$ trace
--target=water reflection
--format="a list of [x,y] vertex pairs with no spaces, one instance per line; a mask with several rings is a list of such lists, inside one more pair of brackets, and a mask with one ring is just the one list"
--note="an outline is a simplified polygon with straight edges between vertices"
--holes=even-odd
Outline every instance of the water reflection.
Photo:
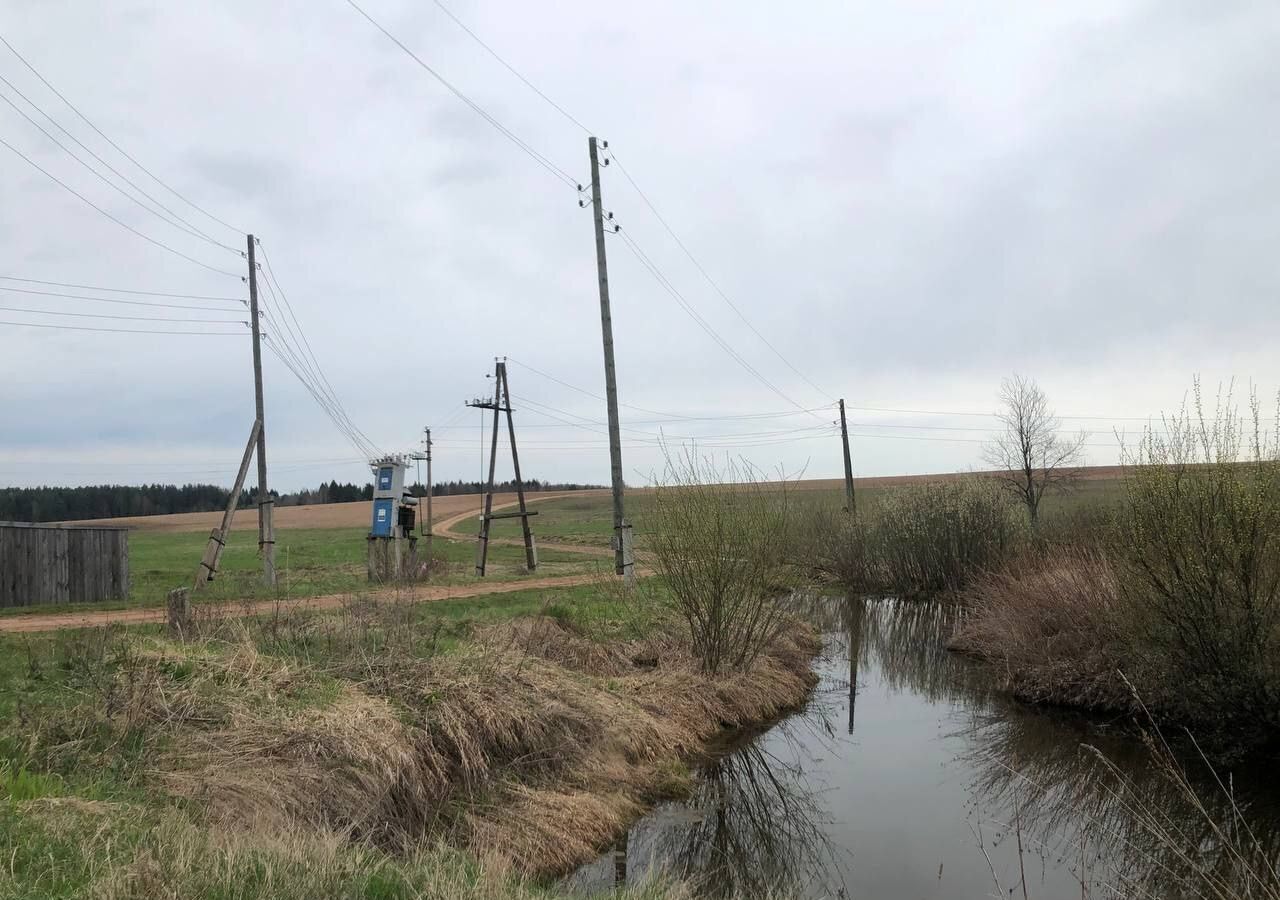
[[[817,891],[836,897],[840,891],[841,853],[828,836],[832,821],[821,801],[822,795],[798,765],[771,752],[761,739],[751,739],[703,765],[693,793],[686,801],[662,805],[631,830],[608,855],[577,873],[570,883],[584,889],[602,888],[609,880],[616,887],[638,879],[658,868],[689,883],[699,898],[757,898],[795,896]],[[796,720],[786,723],[789,745],[799,749],[798,739],[814,740],[827,728],[812,717],[799,729]]]
[[[1026,896],[1039,899],[1122,896],[1186,897],[1259,895],[1263,884],[1255,877],[1248,894],[1239,886],[1280,858],[1280,805],[1268,774],[1241,770],[1216,776],[1204,765],[1145,745],[1132,724],[1026,707],[993,690],[982,668],[945,649],[964,611],[949,604],[798,597],[795,604],[824,632],[826,652],[817,666],[823,682],[809,710],[707,764],[689,801],[665,805],[635,826],[619,849],[578,873],[572,883],[583,889],[608,887],[659,868],[691,881],[701,896],[936,897]],[[838,737],[830,721],[846,722]]]

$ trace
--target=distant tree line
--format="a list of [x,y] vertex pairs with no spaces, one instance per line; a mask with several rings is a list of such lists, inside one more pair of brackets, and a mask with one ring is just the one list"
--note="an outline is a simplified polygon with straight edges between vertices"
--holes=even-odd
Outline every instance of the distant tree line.
[[[138,486],[112,485],[69,487],[0,488],[0,521],[43,522],[213,511],[225,508],[230,493],[226,488],[209,484],[169,485],[154,484]],[[348,502],[372,499],[373,484],[340,483],[335,480],[315,488],[286,493],[270,492],[279,506],[293,506]],[[477,481],[451,481],[433,484],[432,495],[439,496],[480,492],[484,485]],[[546,482],[533,478],[524,483],[529,492],[591,489],[596,485]],[[240,506],[251,507],[257,503],[257,488],[242,491]],[[426,486],[415,483],[408,488],[414,496],[426,496]],[[514,491],[514,481],[504,481],[495,485],[497,491]]]

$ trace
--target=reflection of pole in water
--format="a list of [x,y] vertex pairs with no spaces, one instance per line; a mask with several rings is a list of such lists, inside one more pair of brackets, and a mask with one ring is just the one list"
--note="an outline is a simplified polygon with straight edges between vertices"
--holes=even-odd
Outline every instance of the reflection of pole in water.
[[850,596],[847,600],[846,611],[846,620],[848,637],[849,681],[848,735],[854,734],[857,691],[857,679],[861,652],[863,616],[865,612],[865,604],[862,599]]
[[627,865],[629,832],[625,832],[614,847],[614,879],[615,887],[624,887],[627,882]]

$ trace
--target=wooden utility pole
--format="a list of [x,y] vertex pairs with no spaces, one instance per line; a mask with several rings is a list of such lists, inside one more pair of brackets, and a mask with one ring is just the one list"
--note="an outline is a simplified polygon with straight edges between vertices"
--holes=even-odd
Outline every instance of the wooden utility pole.
[[426,516],[424,524],[424,532],[428,553],[431,549],[433,538],[433,518],[432,449],[431,430],[428,426],[425,430],[425,444],[427,468],[426,497]]
[[[537,568],[536,548],[528,519],[538,513],[527,510],[519,464],[505,360],[495,360],[494,393],[492,399],[477,399],[466,403],[473,408],[492,409],[494,413],[490,453],[489,470],[477,547],[476,572],[477,576],[484,576],[486,571],[490,524],[493,520],[519,517],[522,522],[527,567],[531,572]],[[518,511],[506,513],[492,513],[492,502],[495,489],[496,457],[500,414],[506,412],[513,461],[515,482],[518,500]]]
[[[631,528],[625,517],[624,506],[624,490],[616,377],[604,231],[604,214],[602,200],[599,155],[596,136],[589,138],[592,204],[596,248],[605,371],[613,508],[615,573],[630,580],[634,573]],[[607,149],[607,141],[602,145]]]
[[257,424],[257,444],[259,551],[263,559],[264,583],[274,586],[276,581],[273,526],[272,522],[273,502],[268,492],[265,427],[258,301],[255,237],[250,233],[247,237],[248,281],[249,286],[256,414]]
[[843,454],[847,508],[851,514],[856,514],[856,502],[853,479],[853,475],[845,408],[845,402],[842,397],[839,401],[840,420],[843,449]]
[[236,478],[220,526],[212,530],[209,541],[194,580],[193,591],[197,591],[208,581],[215,577],[239,501],[240,496],[254,452],[260,431],[261,421],[256,419],[250,433]]

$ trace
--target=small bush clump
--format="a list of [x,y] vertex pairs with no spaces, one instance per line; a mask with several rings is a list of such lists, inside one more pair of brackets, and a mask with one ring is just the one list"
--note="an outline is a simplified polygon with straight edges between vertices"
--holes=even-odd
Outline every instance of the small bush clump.
[[675,606],[688,625],[694,651],[708,674],[748,668],[764,648],[771,644],[789,619],[775,597],[787,584],[789,535],[795,519],[786,485],[764,484],[752,470],[729,463],[724,469],[687,451],[682,457],[668,457],[666,481],[655,489],[650,544],[658,572],[663,576]]
[[1019,524],[1007,494],[991,480],[975,476],[926,482],[895,490],[892,494],[851,514],[827,506],[810,509],[804,527],[811,568],[856,592],[907,597],[964,589],[977,575],[1000,566],[1023,541],[1025,527]]

